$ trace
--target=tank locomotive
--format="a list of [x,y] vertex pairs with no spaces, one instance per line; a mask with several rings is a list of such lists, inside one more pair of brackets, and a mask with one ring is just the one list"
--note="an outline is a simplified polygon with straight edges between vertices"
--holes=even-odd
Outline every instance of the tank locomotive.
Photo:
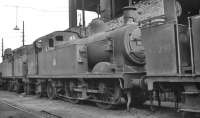
[[[63,31],[54,32],[38,39],[31,45],[22,47],[13,51],[9,50],[5,51],[3,62],[0,65],[1,75],[1,82],[4,88],[8,86],[9,90],[13,90],[19,92],[25,92],[28,94],[36,94],[40,96],[46,95],[51,99],[61,97],[73,103],[77,103],[83,100],[95,102],[100,108],[108,109],[120,104],[126,103],[128,109],[131,104],[136,105],[141,105],[148,99],[153,107],[153,101],[157,100],[159,105],[164,101],[162,95],[168,93],[172,93],[173,97],[171,101],[175,102],[175,107],[185,111],[193,111],[199,109],[199,88],[200,81],[199,77],[200,67],[199,62],[200,58],[199,53],[199,40],[200,18],[197,12],[200,6],[190,11],[191,14],[178,13],[182,10],[179,5],[184,4],[188,4],[195,5],[192,3],[186,3],[181,0],[161,0],[164,10],[164,15],[144,19],[138,24],[136,20],[137,12],[136,8],[132,5],[124,8],[124,14],[123,19],[124,23],[116,28],[112,29],[105,23],[100,20],[96,22],[92,22],[89,26],[89,35],[83,37],[80,32],[70,29]],[[180,101],[183,105],[179,106]]]

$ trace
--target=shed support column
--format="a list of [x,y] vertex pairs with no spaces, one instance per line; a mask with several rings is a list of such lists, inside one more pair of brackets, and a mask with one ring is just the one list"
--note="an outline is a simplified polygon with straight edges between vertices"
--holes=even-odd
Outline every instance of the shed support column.
[[69,27],[73,27],[77,26],[77,0],[69,0]]

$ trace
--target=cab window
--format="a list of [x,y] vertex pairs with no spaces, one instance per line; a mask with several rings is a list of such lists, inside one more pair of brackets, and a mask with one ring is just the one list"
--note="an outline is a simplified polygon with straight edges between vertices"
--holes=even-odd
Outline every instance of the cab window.
[[49,47],[54,47],[54,40],[53,39],[49,39]]
[[63,36],[57,36],[55,37],[56,41],[63,41]]

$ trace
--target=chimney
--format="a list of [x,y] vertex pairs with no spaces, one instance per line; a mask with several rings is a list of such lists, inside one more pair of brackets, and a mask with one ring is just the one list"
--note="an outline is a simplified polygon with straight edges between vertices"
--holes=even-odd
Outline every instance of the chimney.
[[124,24],[133,24],[135,21],[136,16],[137,16],[136,8],[134,6],[130,5],[128,6],[123,8],[124,22]]

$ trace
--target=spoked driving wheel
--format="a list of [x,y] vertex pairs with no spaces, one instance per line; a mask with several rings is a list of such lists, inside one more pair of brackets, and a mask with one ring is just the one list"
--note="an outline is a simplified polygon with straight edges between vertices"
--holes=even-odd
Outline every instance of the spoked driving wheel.
[[12,81],[9,81],[8,84],[8,91],[11,91],[11,93],[14,89],[14,85]]
[[68,97],[68,101],[71,103],[75,104],[79,103],[79,100],[77,99],[78,97],[78,93],[74,91],[75,86],[76,88],[76,83],[74,81],[70,81],[69,83],[65,85],[65,96]]
[[108,87],[105,83],[99,83],[98,90],[99,88],[100,94],[98,96],[98,100],[100,100],[100,102],[97,102],[96,105],[101,108],[106,109],[110,109],[114,107],[120,100],[121,96],[121,91],[120,87],[116,85],[112,87]]
[[47,95],[49,99],[55,99],[57,97],[57,93],[55,84],[51,81],[49,83],[48,81],[47,88]]
[[38,97],[44,97],[42,96],[47,95],[45,94],[46,92],[46,83],[42,81],[37,81],[36,86],[36,91],[35,92]]
[[42,97],[42,86],[41,82],[38,82],[36,85],[36,92],[35,92],[38,97]]
[[16,93],[20,93],[20,84],[16,79],[13,85],[13,89]]

